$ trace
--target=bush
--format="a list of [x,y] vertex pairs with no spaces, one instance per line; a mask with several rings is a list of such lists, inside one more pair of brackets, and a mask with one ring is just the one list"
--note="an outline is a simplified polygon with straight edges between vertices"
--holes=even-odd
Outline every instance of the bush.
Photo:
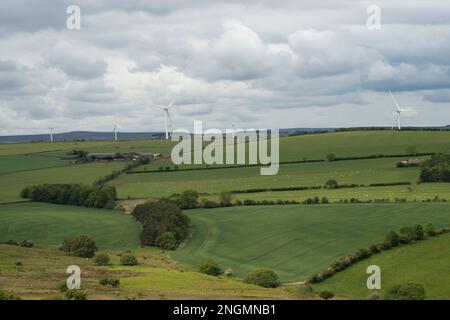
[[333,299],[334,295],[332,292],[328,291],[323,291],[319,293],[319,297],[325,300]]
[[218,276],[222,274],[223,274],[223,270],[221,266],[219,264],[212,260],[206,260],[201,263],[199,267],[199,272],[214,276]]
[[22,247],[30,248],[34,246],[33,242],[28,240],[25,240],[21,241],[19,245]]
[[245,283],[254,284],[262,287],[269,288],[273,288],[277,287],[281,284],[276,273],[275,272],[271,270],[261,269],[262,270],[258,270],[248,273],[244,280]]
[[398,246],[400,243],[400,237],[396,232],[392,231],[386,235],[385,241],[390,243],[392,247],[393,246]]
[[432,237],[437,235],[437,233],[435,227],[434,228],[433,224],[429,223],[424,226],[424,231],[427,236]]
[[232,193],[228,192],[222,192],[220,195],[220,204],[223,206],[231,206],[232,204]]
[[94,259],[95,264],[99,266],[107,266],[109,263],[110,259],[108,255],[106,254],[98,254]]
[[64,239],[61,249],[71,255],[82,257],[91,258],[95,256],[95,253],[98,249],[95,243],[95,241],[90,238],[86,235],[81,235],[76,237]]
[[336,155],[333,153],[328,153],[326,156],[327,160],[330,161],[334,161],[336,159]]
[[173,250],[177,249],[178,245],[178,242],[173,232],[166,232],[162,234],[156,239],[156,243],[161,249],[166,250]]
[[11,300],[20,300],[20,297],[12,295],[2,291],[0,291],[0,301]]
[[67,290],[65,294],[67,299],[72,300],[87,300],[87,295],[84,291],[78,290]]
[[388,300],[424,300],[426,296],[426,293],[424,288],[421,284],[417,283],[409,283],[403,284],[395,285],[389,288],[386,294],[385,298]]
[[109,285],[113,287],[118,287],[120,284],[120,280],[117,279],[103,278],[99,280],[99,284],[103,286],[105,286]]
[[134,255],[130,254],[124,254],[126,255],[122,255],[122,256],[120,259],[121,264],[125,266],[133,266],[138,264],[138,260],[137,259]]
[[325,187],[328,188],[338,188],[338,184],[336,180],[332,179],[328,180],[325,184]]
[[197,191],[193,190],[189,190],[182,192],[180,196],[178,197],[177,202],[178,206],[182,209],[187,209],[196,208],[198,205],[198,201],[199,195]]

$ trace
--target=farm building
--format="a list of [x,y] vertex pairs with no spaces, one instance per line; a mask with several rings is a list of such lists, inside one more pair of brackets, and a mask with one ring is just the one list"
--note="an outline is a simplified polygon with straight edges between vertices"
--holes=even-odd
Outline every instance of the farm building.
[[132,161],[136,160],[141,157],[146,158],[153,159],[155,156],[155,154],[150,152],[139,152],[135,153],[91,153],[86,156],[94,161]]

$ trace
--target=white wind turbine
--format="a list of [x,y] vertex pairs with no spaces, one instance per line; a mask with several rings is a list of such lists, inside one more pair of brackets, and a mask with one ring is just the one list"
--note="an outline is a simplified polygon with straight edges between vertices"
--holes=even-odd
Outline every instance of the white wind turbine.
[[54,141],[53,137],[53,133],[54,127],[49,127],[50,131],[50,142],[53,142]]
[[394,116],[394,122],[392,128],[393,130],[394,128],[394,126],[397,125],[398,130],[401,130],[401,113],[404,112],[411,112],[414,110],[406,109],[402,109],[395,98],[391,91],[389,91],[390,94],[396,107],[396,110]]
[[117,141],[118,139],[118,125],[116,125],[118,124],[114,125],[114,132],[113,130],[114,134],[114,140]]
[[165,127],[165,136],[166,140],[169,140],[171,131],[172,131],[172,125],[169,110],[173,105],[175,101],[175,98],[170,104],[166,106],[162,105],[157,105],[164,111],[166,116]]

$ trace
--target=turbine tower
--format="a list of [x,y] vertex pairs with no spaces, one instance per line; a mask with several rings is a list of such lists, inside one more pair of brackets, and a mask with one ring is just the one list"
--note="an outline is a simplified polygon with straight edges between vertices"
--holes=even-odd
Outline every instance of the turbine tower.
[[166,106],[162,105],[157,105],[164,111],[166,116],[165,125],[165,139],[168,140],[170,139],[170,134],[172,129],[172,125],[170,115],[169,110],[173,105],[175,101],[175,98],[170,104]]
[[118,139],[118,125],[114,125],[114,140],[117,141]]
[[392,129],[394,129],[394,126],[397,126],[398,130],[401,130],[401,116],[402,112],[412,112],[413,110],[406,109],[402,109],[395,98],[391,91],[389,91],[390,94],[396,107],[396,110],[394,116],[394,122],[392,126]]
[[52,127],[48,128],[50,129],[50,142],[51,142],[55,141],[53,139],[53,132],[54,128]]

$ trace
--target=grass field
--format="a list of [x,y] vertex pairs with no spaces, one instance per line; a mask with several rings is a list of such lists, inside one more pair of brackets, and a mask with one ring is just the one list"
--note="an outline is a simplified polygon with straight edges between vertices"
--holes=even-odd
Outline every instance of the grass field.
[[[25,248],[0,244],[0,288],[23,299],[64,299],[64,294],[57,289],[59,284],[67,280],[66,268],[71,265],[78,265],[81,269],[82,274],[81,283],[82,288],[87,294],[89,299],[226,299],[293,299],[298,297],[283,289],[267,289],[245,284],[238,280],[214,277],[198,273],[193,270],[173,262],[158,250],[149,248],[132,250],[132,254],[137,255],[139,266],[127,267],[119,266],[119,262],[121,251],[109,252],[112,266],[104,267],[95,267],[92,259],[80,258],[67,255],[57,249],[44,246],[36,246],[32,248]],[[120,286],[116,288],[99,285],[98,281],[106,277],[120,279]],[[20,267],[15,264],[21,262]]]
[[111,249],[134,248],[139,246],[139,235],[141,227],[138,223],[133,220],[131,216],[116,211],[92,209],[69,206],[64,206],[36,203],[25,203],[21,204],[6,204],[0,205],[0,241],[6,241],[10,239],[15,241],[30,240],[36,243],[41,244],[56,245],[61,244],[63,239],[67,237],[83,234],[87,234],[95,240],[98,247],[102,249]]
[[283,281],[294,282],[304,280],[322,267],[329,264],[337,258],[357,249],[382,240],[387,232],[414,223],[433,223],[437,226],[450,226],[450,205],[441,203],[433,204],[407,203],[409,204],[365,205],[308,205],[235,207],[229,208],[191,210],[189,215],[194,226],[193,234],[184,248],[178,250],[172,254],[173,258],[185,263],[198,264],[202,259],[211,258],[217,261],[227,268],[232,268],[237,275],[242,276],[248,271],[263,267],[275,270]]
[[381,270],[381,295],[383,296],[388,288],[394,285],[412,282],[420,283],[425,287],[428,299],[449,299],[450,295],[450,234],[446,234],[441,236],[416,243],[411,245],[399,247],[373,256],[336,274],[330,278],[321,283],[314,285],[316,291],[328,290],[351,298],[368,296],[370,293],[366,286],[367,275],[366,270],[369,265],[378,265]]
[[401,158],[380,159],[340,161],[319,163],[282,164],[278,174],[273,176],[260,176],[258,167],[251,167],[190,171],[140,173],[123,175],[110,183],[116,186],[120,198],[135,197],[153,197],[168,196],[175,193],[180,193],[186,190],[194,189],[200,192],[215,193],[234,190],[242,190],[256,188],[263,188],[324,185],[328,179],[335,179],[341,184],[365,184],[387,182],[413,182],[418,180],[420,168],[397,168],[396,164]]
[[0,175],[8,173],[23,171],[35,170],[37,169],[48,168],[65,165],[65,163],[59,159],[55,157],[47,157],[32,155],[15,155],[11,156],[0,156]]
[[[450,201],[450,183],[422,183],[424,184],[410,185],[367,187],[310,190],[265,192],[249,193],[240,193],[233,195],[234,198],[242,201],[247,199],[250,200],[260,201],[267,200],[271,201],[282,200],[291,200],[302,201],[309,198],[313,198],[317,196],[322,197],[327,197],[330,202],[338,202],[342,200],[354,198],[362,201],[366,201],[376,199],[390,199],[391,202],[395,202],[395,198],[404,199],[408,201],[425,201],[436,197]],[[219,201],[219,195],[213,196],[205,196],[201,197],[215,201]]]
[[0,203],[19,201],[24,200],[20,198],[20,193],[23,188],[29,185],[34,185],[46,183],[79,183],[90,184],[99,178],[111,173],[112,171],[121,169],[125,166],[123,162],[110,162],[106,163],[92,163],[73,165],[28,171],[17,172],[1,175],[0,196]]

